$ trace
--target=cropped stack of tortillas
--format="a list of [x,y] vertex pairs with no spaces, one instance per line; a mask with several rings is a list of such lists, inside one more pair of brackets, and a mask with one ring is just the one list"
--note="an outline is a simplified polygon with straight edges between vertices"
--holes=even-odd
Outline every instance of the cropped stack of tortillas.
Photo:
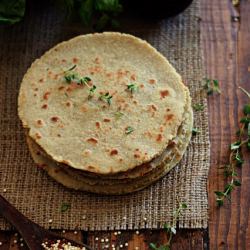
[[39,59],[34,62],[24,77],[20,89],[18,111],[27,135],[28,144],[34,161],[56,180],[69,188],[104,194],[123,194],[139,190],[151,184],[163,176],[180,161],[190,140],[193,121],[193,116],[189,92],[182,82],[181,78],[165,58],[146,42],[130,35],[115,33],[103,33],[79,36],[56,46]]

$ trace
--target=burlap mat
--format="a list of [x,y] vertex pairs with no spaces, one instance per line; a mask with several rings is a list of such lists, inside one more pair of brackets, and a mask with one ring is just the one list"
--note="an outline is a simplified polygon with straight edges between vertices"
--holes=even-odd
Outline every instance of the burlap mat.
[[[188,208],[180,219],[178,226],[188,228],[207,228],[208,209],[207,192],[206,188],[209,165],[209,146],[207,108],[205,96],[200,93],[202,82],[202,66],[200,42],[199,7],[198,1],[194,2],[190,8],[177,17],[158,22],[153,22],[130,19],[124,22],[121,30],[143,38],[148,41],[166,56],[181,74],[190,88],[194,103],[204,103],[205,111],[195,112],[195,126],[199,128],[201,133],[193,137],[187,152],[180,164],[162,179],[155,184],[142,191],[129,195],[117,197],[110,197],[79,192],[71,191],[58,184],[50,178],[41,170],[36,167],[31,158],[26,145],[24,133],[17,115],[17,98],[20,82],[25,72],[33,60],[57,43],[83,33],[83,29],[79,24],[69,23],[60,15],[55,8],[40,4],[35,1],[30,1],[35,6],[29,6],[23,22],[11,27],[0,27],[0,148],[0,192],[23,213],[31,219],[43,226],[60,229],[81,229],[96,230],[119,229],[160,228],[166,222],[171,220],[173,212],[176,208],[178,199],[187,203]],[[60,211],[62,202],[72,205],[70,209],[64,213]],[[8,229],[9,225],[0,217],[0,229]],[[50,224],[50,219],[54,221]]]

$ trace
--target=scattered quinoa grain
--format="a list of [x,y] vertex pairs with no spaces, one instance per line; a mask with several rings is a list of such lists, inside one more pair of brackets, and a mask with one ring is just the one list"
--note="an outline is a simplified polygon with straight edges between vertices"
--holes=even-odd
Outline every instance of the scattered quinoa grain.
[[97,237],[94,239],[97,241],[100,239]]
[[2,246],[2,244],[4,243],[0,242],[0,246]]
[[8,191],[7,190],[5,187],[3,190],[4,193]]
[[124,245],[120,244],[120,248],[123,248],[123,246]]
[[104,239],[101,239],[101,242],[104,242]]
[[118,231],[118,235],[122,234],[121,233],[121,231]]
[[105,242],[109,242],[109,239],[107,238],[106,237]]
[[114,232],[114,235],[117,235],[117,232]]
[[50,218],[48,222],[51,223],[54,221],[51,219]]
[[76,231],[74,231],[74,234],[78,234],[78,232]]
[[127,242],[123,245],[128,246],[128,243]]
[[136,234],[139,235],[139,231],[137,229]]

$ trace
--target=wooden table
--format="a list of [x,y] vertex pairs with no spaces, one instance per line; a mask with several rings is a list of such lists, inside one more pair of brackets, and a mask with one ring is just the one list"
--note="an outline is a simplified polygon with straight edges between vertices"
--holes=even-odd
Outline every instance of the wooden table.
[[[226,181],[219,166],[227,163],[228,155],[228,146],[234,139],[237,128],[238,121],[242,111],[242,105],[247,102],[247,98],[236,88],[240,86],[250,90],[250,0],[241,0],[240,7],[235,8],[230,0],[202,0],[202,13],[201,17],[202,29],[202,41],[204,50],[204,54],[206,74],[208,78],[218,79],[221,85],[222,93],[220,96],[209,96],[209,114],[211,146],[211,165],[208,184],[209,208],[209,229],[187,230],[179,230],[173,240],[172,249],[184,250],[193,249],[250,249],[250,197],[249,193],[250,187],[250,156],[246,157],[244,165],[240,173],[242,186],[233,192],[231,203],[227,203],[224,207],[218,209],[215,203],[214,190],[223,189]],[[163,243],[167,240],[166,236],[162,230],[146,230],[138,232],[133,231],[111,232],[65,232],[66,235],[79,240],[82,240],[96,249],[103,249],[104,245],[110,244],[110,250],[113,243],[117,246],[123,245],[122,249],[148,249],[149,242]],[[21,243],[14,244],[14,240],[19,240],[19,236],[15,236],[15,232],[0,232],[0,242],[2,242],[1,250],[25,249],[25,247],[20,247]],[[100,242],[102,238],[106,243]],[[124,245],[128,242],[128,247]]]

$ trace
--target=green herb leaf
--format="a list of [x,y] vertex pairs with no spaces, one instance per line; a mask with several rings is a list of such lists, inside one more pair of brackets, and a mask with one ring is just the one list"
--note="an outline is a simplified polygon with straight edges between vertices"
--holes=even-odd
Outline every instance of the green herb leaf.
[[237,163],[238,164],[242,165],[244,162],[244,161],[241,156],[239,152],[237,150],[235,157],[235,159]]
[[114,14],[120,13],[123,9],[121,3],[120,5],[119,0],[99,0],[95,2],[95,7],[97,11],[102,12],[106,12]]
[[127,90],[131,92],[132,94],[136,91],[138,90],[138,86],[135,84],[130,84],[128,85],[127,86]]
[[199,129],[197,128],[192,128],[192,135],[198,135],[196,134],[200,133]]
[[65,71],[66,72],[71,71],[77,67],[77,65],[73,65],[72,67]]
[[80,4],[78,11],[80,18],[85,26],[86,26],[90,25],[94,10],[94,0],[84,0],[79,2]]
[[237,179],[236,178],[233,182],[234,185],[237,186],[241,186],[241,182]]
[[235,142],[230,145],[230,149],[233,150],[239,149],[240,147],[241,142],[240,141],[236,141],[238,142]]
[[26,0],[1,0],[0,3],[0,24],[14,24],[22,20],[23,16],[24,18],[26,4]]
[[246,115],[250,114],[250,104],[246,104],[243,109],[244,114]]
[[70,72],[68,73],[64,76],[64,80],[65,79],[67,83],[71,83],[71,82],[79,80],[78,79],[78,75],[76,73]]
[[158,250],[158,248],[154,243],[150,243],[149,246],[150,248],[154,250]]
[[224,201],[222,199],[218,198],[216,200],[217,207],[218,205],[219,207],[223,205],[224,203]]
[[105,93],[104,95],[100,95],[99,98],[99,99],[104,101],[108,103],[110,105],[111,105],[111,101],[113,96],[109,94],[109,92]]
[[208,95],[212,95],[215,92],[220,94],[221,93],[218,80],[216,80],[205,78],[204,81],[205,79],[205,83],[204,87],[206,90]]
[[186,203],[182,203],[181,206],[182,209],[186,209],[187,208],[187,204]]
[[90,88],[88,98],[92,98],[94,95],[95,91],[97,87],[94,85]]
[[77,83],[83,85],[87,85],[89,87],[88,83],[92,80],[90,78],[86,76],[87,77],[83,77],[79,79]]
[[204,105],[200,103],[196,103],[198,104],[194,104],[193,107],[195,111],[203,111],[204,109]]
[[116,113],[114,114],[117,120],[118,119],[120,118],[125,114],[119,111],[116,111],[118,112],[114,112]]
[[69,208],[70,210],[71,205],[67,203],[62,203],[61,208],[61,212],[66,212]]
[[250,122],[250,118],[246,117],[244,117],[240,119],[240,123],[245,124],[247,127]]
[[135,130],[130,126],[128,126],[125,131],[125,134],[129,134],[133,132]]
[[224,193],[220,191],[215,191],[213,192],[217,195],[215,196],[222,197],[224,196]]

